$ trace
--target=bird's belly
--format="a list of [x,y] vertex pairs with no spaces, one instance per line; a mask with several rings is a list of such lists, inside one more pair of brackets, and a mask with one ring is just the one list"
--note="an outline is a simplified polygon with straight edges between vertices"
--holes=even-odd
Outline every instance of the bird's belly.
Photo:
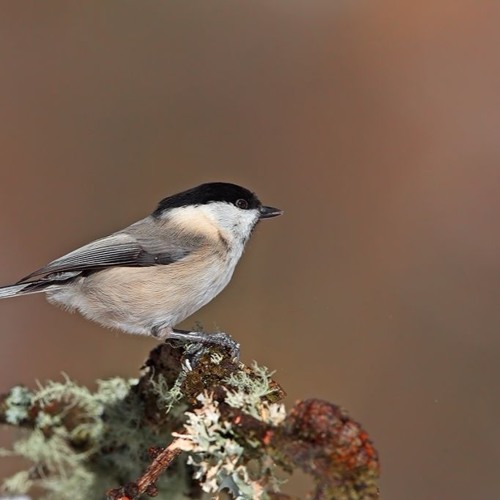
[[177,264],[144,268],[111,268],[77,279],[73,283],[48,290],[48,300],[71,310],[78,310],[82,315],[107,327],[116,328],[129,333],[142,334],[150,334],[153,327],[173,327],[206,304],[222,291],[231,278],[235,266],[223,266],[222,273],[220,263],[207,261],[200,271],[194,273],[196,280],[192,279],[194,270],[187,265],[181,266]]

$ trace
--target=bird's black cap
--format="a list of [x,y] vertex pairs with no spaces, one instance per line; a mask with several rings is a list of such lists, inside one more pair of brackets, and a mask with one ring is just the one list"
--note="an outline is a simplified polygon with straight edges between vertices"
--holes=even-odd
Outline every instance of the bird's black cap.
[[246,209],[256,209],[261,207],[261,203],[255,194],[243,187],[234,184],[221,182],[214,182],[200,185],[190,189],[162,199],[153,213],[153,216],[159,216],[166,210],[193,205],[201,205],[213,202],[226,202],[236,205],[238,200],[246,200]]

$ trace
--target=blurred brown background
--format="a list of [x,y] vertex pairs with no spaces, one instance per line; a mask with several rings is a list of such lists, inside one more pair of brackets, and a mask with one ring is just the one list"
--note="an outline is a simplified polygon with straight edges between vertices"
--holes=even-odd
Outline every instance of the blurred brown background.
[[[289,404],[298,398],[321,397],[343,405],[371,434],[383,460],[382,494],[384,499],[490,499],[498,497],[499,430],[500,274],[499,248],[500,142],[499,4],[492,2],[444,0],[440,2],[254,1],[250,2],[118,1],[99,2],[3,2],[0,7],[0,282],[7,284],[81,244],[120,228],[150,212],[161,197],[208,180],[227,180],[255,189],[264,202],[284,208],[287,215],[260,225],[229,287],[210,305],[188,320],[231,332],[243,345],[243,361],[256,360],[278,370],[277,377],[289,391]],[[154,341],[111,332],[48,305],[40,295],[0,303],[0,392],[15,384],[59,377],[62,370],[83,383],[114,375],[134,376]],[[1,477],[15,469],[12,462],[1,460]]]

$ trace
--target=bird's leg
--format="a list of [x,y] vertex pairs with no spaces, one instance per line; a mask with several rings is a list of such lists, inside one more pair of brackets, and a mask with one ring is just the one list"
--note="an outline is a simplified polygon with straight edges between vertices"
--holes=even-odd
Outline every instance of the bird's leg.
[[188,343],[198,343],[202,345],[215,345],[220,346],[229,350],[232,358],[239,359],[240,351],[240,345],[236,342],[226,333],[211,333],[189,331],[169,328],[153,328],[152,333],[154,337],[162,340],[173,339]]

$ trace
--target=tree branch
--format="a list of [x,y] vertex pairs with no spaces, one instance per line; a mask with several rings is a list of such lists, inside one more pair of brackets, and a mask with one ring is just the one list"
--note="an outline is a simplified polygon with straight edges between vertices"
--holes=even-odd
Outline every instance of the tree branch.
[[377,483],[379,471],[378,455],[365,431],[338,406],[316,398],[299,402],[287,413],[281,402],[286,393],[266,369],[255,364],[250,367],[234,361],[221,346],[205,347],[194,359],[190,352],[163,343],[151,351],[138,380],[113,379],[99,382],[97,390],[92,392],[66,378],[63,382],[50,382],[36,391],[16,386],[0,397],[0,423],[25,429],[26,437],[14,444],[12,451],[31,460],[35,466],[29,471],[22,471],[4,482],[4,491],[23,493],[36,486],[42,488],[48,495],[76,500],[101,497],[106,490],[109,500],[133,500],[146,495],[172,499],[200,498],[203,492],[217,494],[225,489],[234,499],[289,498],[279,492],[278,469],[289,473],[298,468],[312,476],[315,485],[309,496],[314,499],[365,500],[379,498]]

